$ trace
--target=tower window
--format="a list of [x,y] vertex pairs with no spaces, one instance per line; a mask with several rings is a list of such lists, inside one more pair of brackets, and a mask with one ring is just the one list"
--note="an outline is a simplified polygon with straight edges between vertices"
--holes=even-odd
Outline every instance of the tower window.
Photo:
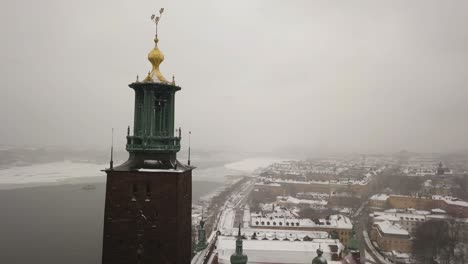
[[137,184],[133,183],[135,184],[132,184],[132,199],[130,200],[135,201],[136,201],[137,194],[138,190],[137,188]]
[[148,182],[146,185],[146,197],[145,201],[148,202],[150,201],[151,197],[151,190],[150,185]]

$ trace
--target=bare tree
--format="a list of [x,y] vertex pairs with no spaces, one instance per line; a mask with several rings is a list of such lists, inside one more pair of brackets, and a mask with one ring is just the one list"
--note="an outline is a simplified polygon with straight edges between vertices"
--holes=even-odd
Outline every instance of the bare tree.
[[461,243],[460,236],[463,226],[458,222],[453,219],[446,219],[444,220],[431,220],[422,224],[417,228],[413,245],[413,251],[418,262],[421,263],[430,263],[437,259],[441,263],[447,264],[452,263],[459,264],[464,264],[466,261],[467,253],[466,244]]

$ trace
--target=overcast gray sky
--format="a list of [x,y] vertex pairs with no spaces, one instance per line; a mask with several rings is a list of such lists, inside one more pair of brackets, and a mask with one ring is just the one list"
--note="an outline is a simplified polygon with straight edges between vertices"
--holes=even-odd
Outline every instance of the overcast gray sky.
[[468,1],[374,1],[220,1],[195,1],[41,0],[4,0],[0,5],[0,25],[2,36],[0,47],[2,88],[0,92],[0,144],[27,145],[52,145],[104,147],[109,144],[111,127],[116,127],[116,145],[123,149],[126,126],[133,123],[133,92],[127,85],[150,70],[146,56],[153,46],[154,27],[149,17],[163,6],[166,10],[160,24],[160,47],[166,58],[160,69],[168,79],[175,73],[177,83],[183,87],[176,99],[176,123],[186,132],[192,129],[194,147],[206,149],[228,147],[246,150],[269,150],[287,146],[300,146],[337,151],[392,151],[404,149],[419,151],[444,151],[468,148],[468,87],[468,29]]

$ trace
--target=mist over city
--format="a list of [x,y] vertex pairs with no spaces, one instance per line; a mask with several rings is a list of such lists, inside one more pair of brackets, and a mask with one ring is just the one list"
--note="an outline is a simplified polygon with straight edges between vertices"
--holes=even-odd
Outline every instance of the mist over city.
[[0,263],[70,263],[115,264],[181,263],[204,264],[228,263],[403,264],[417,263],[468,264],[468,78],[468,2],[460,1],[259,1],[108,1],[8,0],[0,3],[0,25],[3,39],[0,43],[0,74],[3,83],[0,95],[0,182]]
[[47,146],[106,147],[110,144],[110,128],[115,127],[116,146],[121,148],[127,125],[133,125],[132,91],[126,86],[139,75],[144,79],[150,63],[144,58],[154,42],[148,39],[154,30],[147,17],[160,6],[176,11],[167,13],[161,23],[160,44],[167,57],[161,69],[169,79],[174,74],[177,82],[185,88],[178,98],[176,123],[184,132],[193,131],[194,148],[232,148],[251,151],[269,151],[292,145],[329,151],[385,152],[405,149],[424,152],[466,150],[468,143],[464,137],[468,129],[464,118],[468,112],[465,102],[468,95],[466,69],[468,36],[465,29],[467,4],[462,1],[398,1],[346,3],[331,1],[296,1],[292,3],[277,1],[141,1],[137,3],[125,1],[82,1],[75,3],[60,1],[6,1],[2,10],[2,31],[6,40],[1,45],[3,87],[1,97],[2,144]]

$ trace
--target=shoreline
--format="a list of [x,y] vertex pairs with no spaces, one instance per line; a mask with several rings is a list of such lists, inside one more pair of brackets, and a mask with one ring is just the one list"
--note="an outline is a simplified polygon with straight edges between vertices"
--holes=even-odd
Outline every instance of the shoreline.
[[[85,184],[106,183],[106,174],[102,170],[106,166],[92,163],[67,161],[56,162],[44,163],[27,166],[12,167],[0,169],[0,190],[23,189],[23,188],[47,186],[58,186],[70,184]],[[196,181],[222,183],[226,182],[226,177],[232,175],[242,175],[254,173],[258,169],[282,159],[276,158],[251,157],[249,158],[234,159],[224,162],[213,167],[204,167],[194,170],[192,181]]]

